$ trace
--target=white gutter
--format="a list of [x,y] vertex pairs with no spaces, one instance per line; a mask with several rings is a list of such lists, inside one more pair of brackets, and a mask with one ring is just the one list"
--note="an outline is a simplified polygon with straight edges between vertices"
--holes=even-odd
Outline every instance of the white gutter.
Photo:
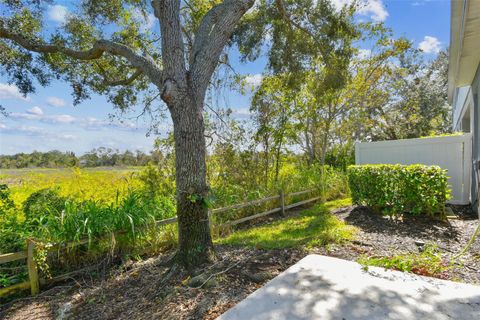
[[[458,50],[456,53],[456,59],[455,63],[453,67],[453,79],[449,79],[448,90],[448,99],[449,103],[452,103],[456,86],[458,72],[463,46],[464,34],[465,28],[466,18],[468,7],[468,0],[463,0],[463,5],[461,19],[461,25],[460,30]],[[452,54],[452,49],[454,46],[453,42],[454,36],[452,33],[452,29],[451,27],[450,42],[450,50],[449,54]],[[455,0],[452,0],[452,7],[454,4]],[[451,18],[451,23],[453,23],[453,15]]]

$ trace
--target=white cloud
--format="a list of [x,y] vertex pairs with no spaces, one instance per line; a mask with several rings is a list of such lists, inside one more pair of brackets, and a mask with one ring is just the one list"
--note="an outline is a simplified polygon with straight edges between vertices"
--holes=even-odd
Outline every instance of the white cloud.
[[40,107],[36,106],[32,107],[32,108],[27,110],[26,112],[29,114],[40,116],[43,115],[43,111]]
[[31,100],[27,97],[23,96],[23,95],[15,85],[6,84],[4,83],[0,83],[0,99],[15,99],[27,101]]
[[57,115],[44,115],[42,110],[38,107],[34,107],[23,113],[12,113],[8,116],[13,119],[34,120],[50,123],[59,123],[68,124],[80,120],[72,116],[67,114]]
[[142,32],[145,32],[152,29],[155,25],[156,21],[157,21],[155,16],[151,13],[146,14],[145,16],[142,12],[142,11],[137,8],[136,8],[132,11],[132,15],[135,21],[139,23],[141,27],[140,28]]
[[367,0],[363,2],[365,2],[365,6],[361,6],[360,10],[359,8],[359,13],[365,15],[369,15],[371,19],[377,22],[385,21],[389,14],[386,9],[382,1],[383,0]]
[[248,118],[252,115],[249,107],[243,107],[239,108],[232,108],[231,111],[233,117],[236,118],[240,119],[243,118]]
[[[0,135],[6,137],[0,142],[2,154],[13,154],[21,152],[44,151],[52,150],[71,151],[81,154],[99,146],[106,146],[108,142],[113,142],[114,147],[123,150],[129,149],[130,150],[140,149],[146,151],[150,151],[154,143],[155,135],[146,137],[147,127],[141,127],[134,129],[136,130],[125,128],[131,124],[136,125],[136,122],[132,121],[121,129],[117,126],[116,122],[113,123],[106,119],[97,118],[89,120],[102,122],[105,126],[98,130],[92,130],[85,126],[87,122],[88,117],[75,117],[75,122],[70,124],[51,124],[54,120],[58,120],[45,113],[40,121],[38,115],[36,120],[26,120],[9,117],[0,120]],[[161,134],[165,135],[164,130]]]
[[255,75],[250,75],[245,77],[245,79],[244,79],[246,84],[252,87],[257,87],[261,85],[263,79],[263,75],[261,74],[253,74]]
[[41,128],[33,126],[28,126],[22,125],[13,129],[14,130],[30,134],[37,134],[44,133],[44,130]]
[[431,0],[418,0],[420,1],[415,1],[410,4],[413,6],[422,6],[426,4],[427,4],[427,2],[433,1]]
[[4,125],[0,127],[1,130],[7,133],[22,133],[28,135],[36,135],[44,133],[44,130],[41,128],[33,126],[28,126],[24,125],[16,126],[11,127],[11,126],[8,127]]
[[58,114],[50,115],[44,114],[44,111],[39,107],[35,106],[22,113],[18,113],[14,112],[8,115],[10,119],[22,121],[22,120],[37,121],[52,124],[65,124],[83,128],[89,130],[101,131],[106,130],[117,129],[123,131],[136,131],[139,129],[146,129],[146,128],[129,121],[118,121],[114,122],[106,120],[103,120],[92,117],[77,117],[67,114]]
[[133,131],[137,130],[139,127],[133,123],[124,121],[122,122],[114,122],[103,120],[98,119],[93,117],[88,117],[84,119],[82,119],[81,124],[84,128],[86,128],[90,130],[101,130],[109,128],[114,128],[122,130]]
[[[0,131],[2,131],[9,134],[41,138],[46,138],[60,140],[72,140],[78,138],[74,135],[65,133],[59,133],[53,132],[44,128],[33,126],[22,125],[14,126],[10,126],[8,127],[0,124]],[[33,149],[37,148],[35,145]]]
[[69,13],[68,8],[64,6],[60,5],[54,5],[49,7],[48,12],[47,12],[49,20],[59,23],[65,23],[66,20]]
[[14,113],[16,112],[9,114],[9,117],[13,119],[17,119],[34,120],[40,120],[41,118],[41,116],[34,114],[26,112],[27,113]]
[[250,109],[249,107],[245,107],[243,108],[239,108],[234,110],[234,113],[241,115],[249,115],[251,114]]
[[70,115],[63,114],[65,115],[55,115],[46,117],[45,119],[50,120],[55,123],[72,123],[76,121],[76,118]]
[[371,50],[369,49],[359,49],[357,55],[358,58],[361,59],[365,59],[371,56]]
[[[361,15],[368,16],[374,21],[379,22],[385,21],[389,14],[385,7],[385,6],[382,0],[358,0],[359,7],[357,12]],[[353,3],[353,0],[331,0],[332,3],[337,10],[341,9],[344,6]]]
[[62,107],[66,105],[66,101],[60,98],[51,96],[53,97],[47,97],[47,104],[54,107]]
[[419,49],[426,53],[438,53],[441,49],[441,42],[435,37],[429,36],[425,36],[423,41],[419,43]]
[[75,135],[67,134],[61,134],[57,136],[60,138],[66,140],[73,140],[77,138]]

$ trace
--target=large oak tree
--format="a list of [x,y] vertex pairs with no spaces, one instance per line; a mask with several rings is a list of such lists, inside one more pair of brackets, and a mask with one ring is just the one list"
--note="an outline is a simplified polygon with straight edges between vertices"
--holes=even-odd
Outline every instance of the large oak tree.
[[[47,84],[50,74],[41,67],[48,67],[52,73],[72,83],[77,99],[84,98],[88,90],[109,94],[112,101],[121,107],[136,100],[135,90],[152,85],[157,89],[161,98],[167,105],[173,121],[176,153],[177,210],[179,230],[179,257],[184,264],[189,266],[208,258],[213,248],[209,225],[208,211],[204,201],[208,192],[206,173],[203,108],[206,91],[219,61],[220,56],[241,18],[253,4],[255,0],[226,0],[210,8],[199,20],[193,36],[189,41],[187,50],[185,43],[185,21],[182,17],[180,0],[154,0],[151,4],[152,10],[160,25],[160,41],[141,34],[141,25],[130,16],[136,9],[148,19],[149,5],[142,0],[118,1],[84,0],[78,11],[67,20],[64,30],[52,33],[49,40],[42,33],[42,14],[46,7],[39,1],[33,5],[9,0],[5,3],[11,10],[9,15],[0,19],[0,33],[2,53],[2,64],[23,92],[33,91],[31,76],[35,76],[41,84]],[[198,13],[201,6],[191,9]],[[136,86],[129,85],[138,80]],[[192,25],[197,22],[190,18]],[[31,52],[40,54],[31,56]]]

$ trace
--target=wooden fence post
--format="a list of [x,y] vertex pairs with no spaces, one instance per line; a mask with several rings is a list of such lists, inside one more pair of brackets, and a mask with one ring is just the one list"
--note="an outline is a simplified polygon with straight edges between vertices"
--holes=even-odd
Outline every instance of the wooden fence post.
[[35,243],[31,238],[27,239],[27,266],[30,284],[31,290],[31,295],[35,295],[39,293],[39,280],[36,262],[34,261],[34,257]]
[[285,195],[283,189],[280,189],[280,193],[279,194],[280,196],[279,201],[280,199],[281,215],[284,216],[285,216]]

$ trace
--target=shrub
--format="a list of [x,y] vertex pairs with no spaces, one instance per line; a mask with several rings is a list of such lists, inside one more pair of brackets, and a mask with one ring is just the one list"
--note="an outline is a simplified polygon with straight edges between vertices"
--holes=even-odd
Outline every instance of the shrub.
[[14,203],[10,195],[10,191],[7,185],[5,184],[0,184],[0,218],[6,216],[8,211],[12,210],[14,207]]
[[65,207],[66,198],[59,196],[57,189],[45,188],[32,193],[23,204],[23,210],[27,221],[31,222],[35,220],[41,219],[46,216],[59,216],[62,211]]
[[415,165],[386,165],[363,165],[349,166],[348,171],[349,184],[353,203],[359,205],[364,205],[390,215],[408,213],[415,214],[444,214],[445,203],[449,198],[450,191],[448,187],[448,179],[446,171],[437,166]]
[[345,172],[348,166],[355,164],[355,159],[354,152],[355,148],[353,143],[348,143],[344,144],[336,144],[331,147],[326,153],[325,158],[325,163],[335,168],[335,169],[339,169]]

